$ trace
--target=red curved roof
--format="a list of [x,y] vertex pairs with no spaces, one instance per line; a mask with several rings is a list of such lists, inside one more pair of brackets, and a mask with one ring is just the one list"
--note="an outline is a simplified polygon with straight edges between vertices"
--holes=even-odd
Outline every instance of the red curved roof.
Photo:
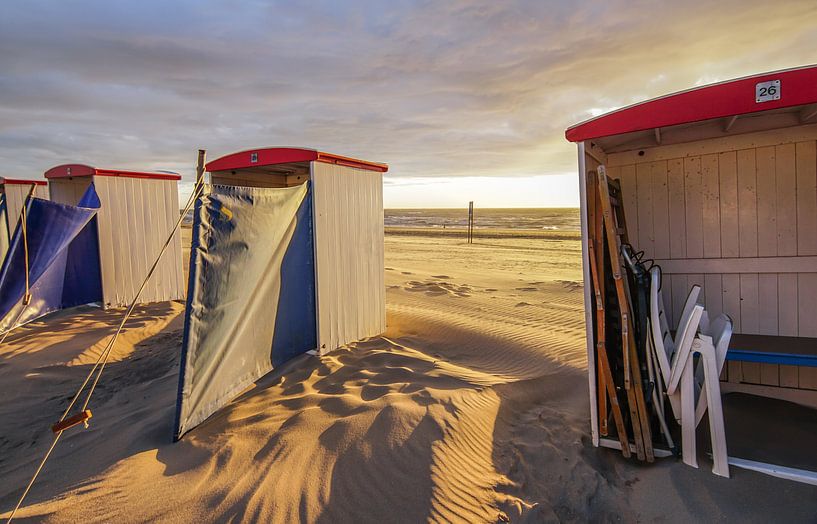
[[167,172],[144,172],[124,170],[97,168],[82,164],[64,164],[52,168],[46,171],[44,175],[47,179],[60,178],[94,176],[105,176],[135,178],[155,179],[162,180],[181,180],[181,176],[175,173]]
[[[817,103],[817,64],[799,68],[760,74],[700,87],[649,100],[602,115],[570,127],[565,132],[566,139],[573,142],[706,120],[802,105]],[[780,99],[757,103],[755,92],[756,83],[780,80]]]
[[284,147],[269,147],[267,148],[251,149],[223,156],[206,164],[206,171],[211,172],[242,169],[278,164],[315,161],[380,172],[385,172],[389,169],[387,164],[372,162],[318,151],[313,149]]
[[17,185],[15,184],[24,185],[31,185],[31,184],[43,186],[48,183],[44,180],[39,180],[17,179],[0,177],[0,185]]

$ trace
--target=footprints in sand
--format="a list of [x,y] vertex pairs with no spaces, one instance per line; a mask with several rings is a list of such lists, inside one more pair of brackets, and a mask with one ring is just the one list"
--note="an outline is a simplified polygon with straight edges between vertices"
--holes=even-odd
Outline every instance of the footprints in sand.
[[581,281],[565,280],[556,280],[556,282],[561,284],[564,288],[570,291],[580,290],[583,288],[583,284]]
[[448,295],[458,297],[470,297],[473,290],[472,286],[464,285],[459,285],[445,281],[409,281],[403,289],[414,292],[424,292],[430,296],[437,296]]

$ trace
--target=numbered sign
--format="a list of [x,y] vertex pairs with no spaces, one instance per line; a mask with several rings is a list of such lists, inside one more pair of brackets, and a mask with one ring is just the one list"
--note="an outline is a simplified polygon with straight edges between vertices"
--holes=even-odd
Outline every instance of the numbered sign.
[[759,103],[777,100],[781,98],[781,80],[773,80],[771,81],[756,83],[756,102]]

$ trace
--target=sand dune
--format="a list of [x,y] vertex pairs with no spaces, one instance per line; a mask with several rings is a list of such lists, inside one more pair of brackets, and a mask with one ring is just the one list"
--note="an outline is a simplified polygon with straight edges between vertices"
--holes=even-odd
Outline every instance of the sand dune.
[[[811,520],[817,509],[817,489],[738,470],[730,481],[666,461],[647,467],[624,461],[618,454],[590,447],[581,283],[577,241],[510,238],[484,239],[470,246],[450,237],[387,236],[388,332],[320,358],[301,356],[272,373],[177,444],[170,443],[176,396],[182,305],[166,303],[138,309],[94,399],[91,429],[75,429],[65,437],[19,515],[22,519],[53,522],[110,521],[443,522],[551,521],[726,520]],[[51,439],[48,429],[112,331],[117,313],[85,308],[53,316],[22,328],[0,351],[0,425],[0,509],[6,516]]]

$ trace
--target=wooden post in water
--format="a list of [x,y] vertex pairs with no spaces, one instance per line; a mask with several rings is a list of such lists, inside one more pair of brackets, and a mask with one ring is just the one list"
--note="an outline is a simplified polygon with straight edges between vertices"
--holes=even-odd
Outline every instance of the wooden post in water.
[[469,204],[468,223],[468,234],[467,232],[468,244],[473,243],[473,233],[474,219],[473,210],[474,202],[470,200]]

